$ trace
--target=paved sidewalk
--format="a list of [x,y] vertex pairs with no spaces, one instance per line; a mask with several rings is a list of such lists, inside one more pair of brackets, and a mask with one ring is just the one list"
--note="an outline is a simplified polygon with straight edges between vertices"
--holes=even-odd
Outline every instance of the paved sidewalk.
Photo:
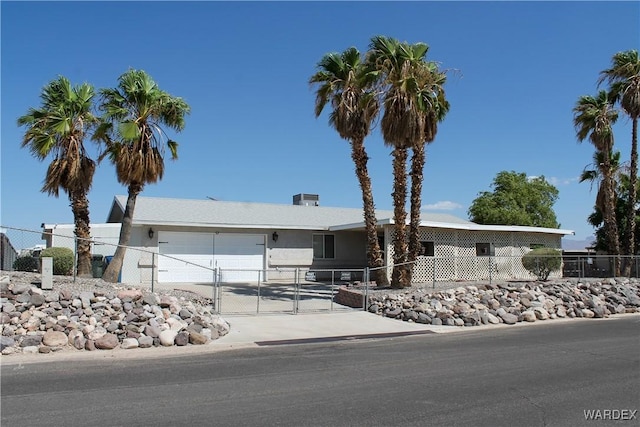
[[360,310],[354,310],[346,312],[313,314],[304,313],[295,315],[223,316],[231,326],[231,330],[228,335],[217,340],[213,345],[254,344],[259,346],[264,345],[272,345],[296,342],[315,342],[331,340],[413,335],[438,332],[450,332],[458,328],[442,326],[436,326],[405,322],[376,315]]

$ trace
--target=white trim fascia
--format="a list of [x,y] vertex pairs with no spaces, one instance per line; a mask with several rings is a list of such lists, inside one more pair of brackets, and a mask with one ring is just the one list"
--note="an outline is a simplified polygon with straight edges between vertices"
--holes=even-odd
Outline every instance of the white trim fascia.
[[[365,227],[365,222],[360,222],[359,223],[341,224],[342,225],[329,226],[327,229],[330,231],[341,231],[348,230],[361,229]],[[393,224],[393,221],[389,219],[384,219],[376,222],[376,226],[380,226],[389,225]]]
[[465,224],[443,223],[424,221],[419,226],[426,227],[459,229],[473,231],[492,231],[515,232],[526,232],[550,234],[571,235],[575,235],[574,230],[526,226],[500,225],[488,225],[472,223]]
[[[50,229],[52,230],[57,228],[68,229],[75,229],[75,224],[71,223],[49,224],[44,223],[42,226],[43,229]],[[110,227],[115,228],[121,226],[121,223],[90,223],[90,228],[99,227]]]
[[330,227],[307,226],[294,226],[283,224],[237,224],[215,223],[201,223],[193,222],[185,223],[181,222],[159,221],[135,221],[132,226],[155,226],[188,227],[215,228],[240,229],[265,229],[270,230],[274,229],[283,230],[309,230],[326,231],[330,229]]
[[[428,221],[421,221],[420,226],[423,227],[436,228],[453,229],[473,231],[490,231],[513,232],[525,232],[549,234],[570,235],[575,235],[575,231],[566,229],[560,229],[539,227],[525,226],[497,225],[488,225],[472,223],[448,223]],[[337,231],[364,228],[365,224],[362,222],[360,223],[347,224],[328,227],[330,231]],[[384,225],[392,225],[396,223],[391,219],[385,219],[377,222],[377,226]]]

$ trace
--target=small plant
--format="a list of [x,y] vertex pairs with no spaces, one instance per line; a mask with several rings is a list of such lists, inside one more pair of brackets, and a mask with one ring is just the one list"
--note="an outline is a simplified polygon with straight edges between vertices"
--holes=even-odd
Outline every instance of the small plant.
[[13,264],[13,268],[15,271],[36,272],[39,270],[39,259],[31,255],[27,255],[15,259]]
[[553,271],[560,270],[562,262],[560,251],[552,248],[548,248],[540,247],[542,248],[537,248],[524,255],[522,259],[522,263],[525,269],[537,276],[539,280],[546,281],[551,273]]
[[47,257],[53,257],[53,275],[72,275],[74,264],[74,255],[71,249],[63,247],[50,247],[42,250],[41,255],[42,258]]

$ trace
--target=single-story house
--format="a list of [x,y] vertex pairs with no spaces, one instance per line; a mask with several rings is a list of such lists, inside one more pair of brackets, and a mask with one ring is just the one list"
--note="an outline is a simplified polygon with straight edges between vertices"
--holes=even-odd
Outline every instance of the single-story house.
[[[320,272],[333,269],[362,269],[367,265],[365,230],[362,209],[319,206],[319,196],[311,194],[297,194],[290,205],[261,203],[145,197],[137,197],[131,236],[121,275],[122,282],[148,284],[153,281],[160,283],[175,283],[212,282],[212,270],[217,267],[221,270],[223,281],[241,282],[278,279],[279,271],[296,268]],[[414,268],[413,279],[416,283],[449,280],[526,279],[533,277],[521,266],[521,255],[538,246],[560,249],[562,236],[574,233],[569,230],[521,226],[481,225],[448,214],[423,213],[420,238],[423,243],[423,252]],[[115,196],[106,224],[92,224],[92,229],[109,236],[105,246],[93,231],[94,249],[113,254],[126,204],[126,196]],[[379,237],[388,266],[393,262],[393,211],[379,209],[376,213]],[[45,230],[55,233],[62,228],[46,226]]]

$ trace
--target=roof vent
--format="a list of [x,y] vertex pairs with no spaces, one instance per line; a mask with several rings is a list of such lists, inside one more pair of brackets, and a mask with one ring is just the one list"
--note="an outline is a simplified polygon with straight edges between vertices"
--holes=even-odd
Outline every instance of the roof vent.
[[316,194],[309,194],[301,193],[293,196],[293,205],[312,206],[319,206],[319,196]]

